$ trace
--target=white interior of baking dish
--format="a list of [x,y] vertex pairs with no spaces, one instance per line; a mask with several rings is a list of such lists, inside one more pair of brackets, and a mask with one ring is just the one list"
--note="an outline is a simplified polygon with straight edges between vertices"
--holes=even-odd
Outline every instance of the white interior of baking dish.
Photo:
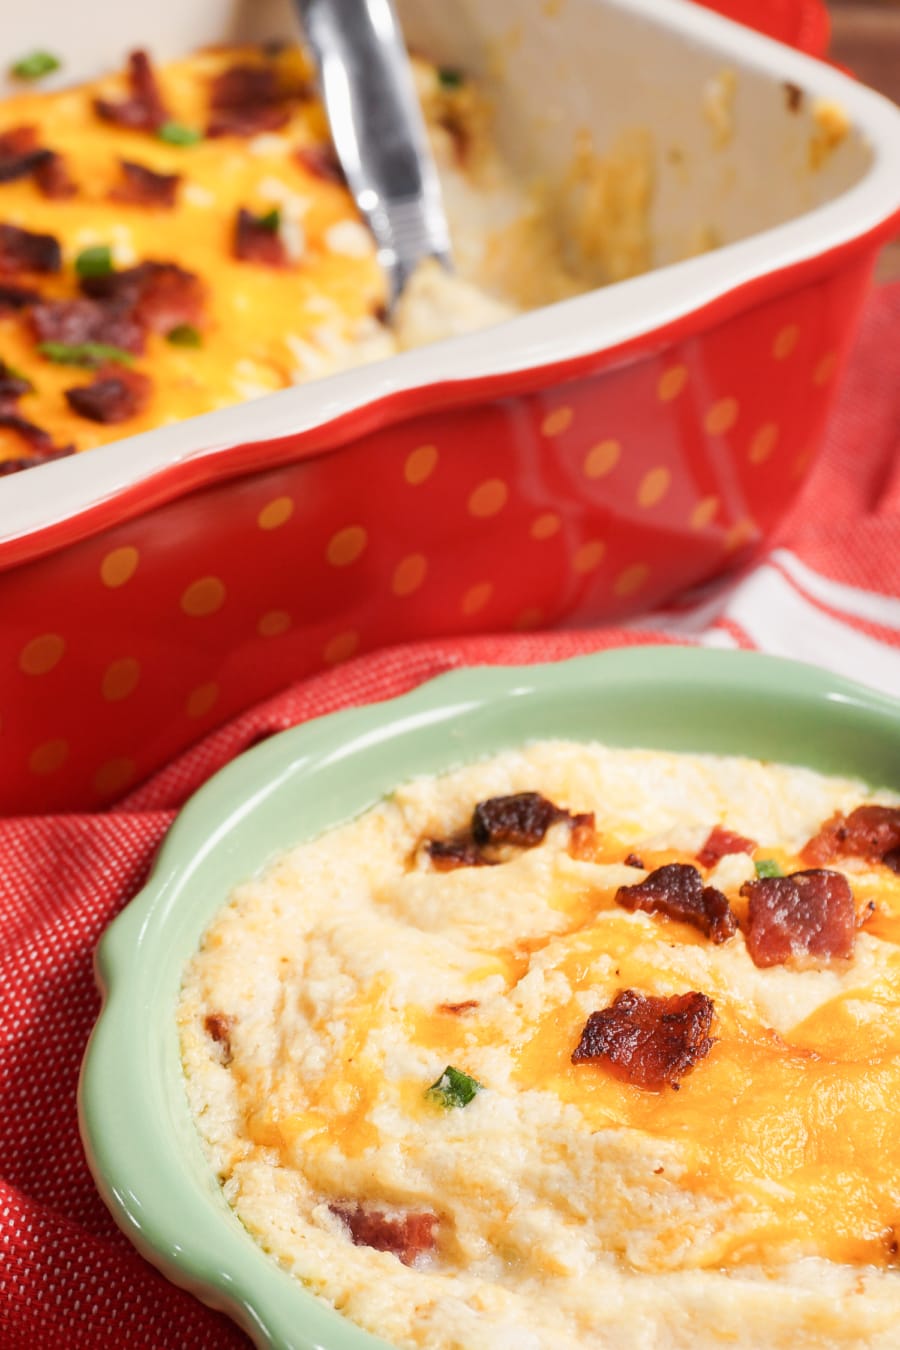
[[[762,275],[815,256],[868,231],[900,209],[900,111],[837,71],[682,0],[415,0],[397,0],[408,41],[443,64],[458,65],[485,82],[492,96],[501,148],[520,174],[553,182],[570,162],[576,135],[586,129],[601,154],[621,133],[640,128],[650,132],[655,184],[651,221],[655,270],[506,323],[502,343],[489,331],[441,343],[134,438],[22,474],[0,482],[0,543],[19,539],[86,508],[172,463],[312,427],[402,389],[500,374],[597,352],[657,328]],[[142,44],[161,61],[212,41],[291,36],[296,30],[289,0],[159,0],[140,11],[112,0],[45,0],[2,16],[2,63],[33,47],[49,47],[65,60],[58,85],[120,67],[126,50]],[[838,104],[850,119],[851,133],[814,168],[810,152],[822,104]],[[690,256],[712,239],[722,246],[698,256]],[[797,109],[792,86],[804,92]]]

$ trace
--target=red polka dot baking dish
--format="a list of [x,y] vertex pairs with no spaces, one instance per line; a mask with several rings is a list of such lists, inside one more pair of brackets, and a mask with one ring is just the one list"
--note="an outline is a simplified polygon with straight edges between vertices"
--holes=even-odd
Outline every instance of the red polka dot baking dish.
[[[375,646],[428,635],[620,620],[732,567],[768,536],[801,486],[815,455],[879,246],[900,223],[900,111],[830,66],[683,0],[496,0],[490,7],[412,0],[398,5],[410,46],[482,81],[490,96],[498,141],[515,169],[551,187],[586,131],[601,150],[637,128],[650,146],[649,271],[474,332],[43,465],[0,481],[0,812],[90,808],[110,801],[212,727],[291,680]],[[238,28],[228,32],[221,5],[162,0],[140,13],[98,0],[76,7],[48,0],[36,21],[22,6],[3,23],[9,53],[52,44],[65,63],[50,85],[121,67],[123,53],[140,43],[163,59],[221,38],[291,36],[289,5],[235,6]]]

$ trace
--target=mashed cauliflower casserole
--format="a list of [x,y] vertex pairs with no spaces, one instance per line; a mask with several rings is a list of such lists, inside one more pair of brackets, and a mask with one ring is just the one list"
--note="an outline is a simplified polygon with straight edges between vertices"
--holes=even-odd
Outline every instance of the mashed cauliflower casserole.
[[286,853],[228,897],[185,973],[178,1014],[186,1088],[205,1151],[240,1221],[277,1263],[356,1323],[399,1347],[478,1350],[572,1350],[576,1347],[897,1347],[900,1321],[900,1131],[900,799],[806,769],[740,759],[541,742],[445,774],[410,782],[360,817]]

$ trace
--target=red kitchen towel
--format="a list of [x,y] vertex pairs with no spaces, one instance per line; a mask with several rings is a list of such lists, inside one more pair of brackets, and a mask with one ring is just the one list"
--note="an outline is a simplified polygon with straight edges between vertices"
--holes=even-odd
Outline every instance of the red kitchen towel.
[[76,1120],[76,1087],[81,1056],[100,1003],[92,979],[92,952],[101,931],[140,886],[176,808],[214,771],[262,736],[340,708],[392,697],[447,669],[470,664],[540,662],[623,644],[681,641],[758,648],[814,662],[900,695],[900,284],[873,295],[819,465],[770,551],[738,577],[694,595],[630,628],[438,641],[385,650],[293,686],[215,733],[104,815],[0,821],[0,1205],[0,1346],[5,1350],[116,1350],[220,1350],[249,1343],[229,1321],[169,1284],[137,1255],[116,1228],[96,1194],[81,1151]]

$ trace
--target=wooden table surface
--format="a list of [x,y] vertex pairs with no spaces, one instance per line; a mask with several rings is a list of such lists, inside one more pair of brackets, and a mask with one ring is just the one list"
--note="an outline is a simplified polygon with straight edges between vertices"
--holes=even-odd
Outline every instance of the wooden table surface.
[[[900,0],[830,0],[829,7],[832,25],[831,57],[852,70],[859,79],[900,103]],[[880,258],[876,274],[879,280],[900,279],[900,239],[887,247]]]

